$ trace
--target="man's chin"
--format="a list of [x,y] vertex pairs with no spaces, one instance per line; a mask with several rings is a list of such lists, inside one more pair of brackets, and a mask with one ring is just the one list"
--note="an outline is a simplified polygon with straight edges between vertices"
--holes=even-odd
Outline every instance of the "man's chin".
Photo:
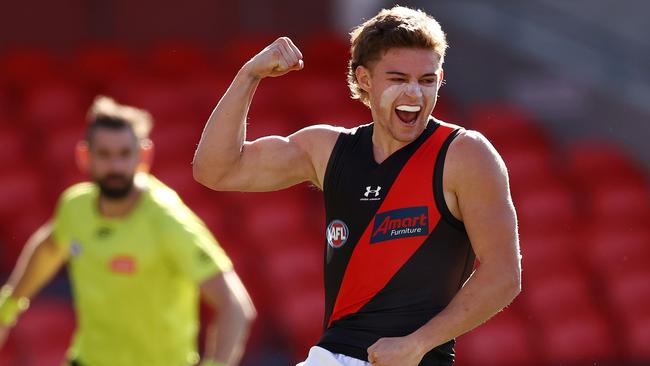
[[100,189],[101,196],[107,199],[112,200],[120,200],[126,198],[131,192],[133,188],[132,184],[127,186],[121,187],[107,187],[101,184],[98,184]]
[[404,129],[400,128],[393,132],[393,138],[403,143],[409,143],[417,139],[423,131],[424,129],[419,126],[414,126],[411,128]]

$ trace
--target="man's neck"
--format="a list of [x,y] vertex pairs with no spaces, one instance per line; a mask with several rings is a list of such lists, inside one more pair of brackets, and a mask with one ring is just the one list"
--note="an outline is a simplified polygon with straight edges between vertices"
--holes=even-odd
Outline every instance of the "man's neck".
[[397,140],[391,136],[391,133],[382,126],[375,124],[372,139],[374,160],[379,164],[380,164],[398,150],[408,144],[408,142],[404,142]]
[[100,194],[98,201],[98,208],[101,215],[105,217],[122,217],[126,216],[134,209],[140,198],[142,192],[142,188],[135,185],[134,186],[130,193],[125,197],[121,199],[110,199]]

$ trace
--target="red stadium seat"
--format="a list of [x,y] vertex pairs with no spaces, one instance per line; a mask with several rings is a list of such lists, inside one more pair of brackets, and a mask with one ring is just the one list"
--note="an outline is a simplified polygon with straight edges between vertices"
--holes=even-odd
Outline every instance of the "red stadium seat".
[[163,168],[169,165],[176,167],[184,166],[183,171],[191,178],[192,175],[191,164],[195,150],[201,135],[201,129],[194,129],[183,126],[182,121],[173,119],[162,118],[155,125],[151,137],[154,144],[154,157],[153,166]]
[[12,170],[21,167],[29,157],[27,153],[26,148],[22,134],[15,128],[9,127],[9,120],[5,126],[1,116],[0,118],[0,138],[0,166],[5,170]]
[[186,109],[184,118],[181,123],[186,128],[195,131],[200,135],[204,125],[220,98],[224,94],[231,82],[230,75],[224,75],[202,74],[188,79],[182,86],[182,93],[186,101],[184,105]]
[[72,64],[73,71],[72,75],[79,78],[79,83],[92,92],[92,94],[105,93],[108,86],[115,80],[127,77],[135,72],[136,66],[130,52],[118,45],[108,44],[93,44],[80,49],[75,53]]
[[571,232],[577,229],[578,221],[577,207],[573,193],[566,186],[556,183],[541,186],[528,190],[525,194],[517,198],[516,205],[522,233],[548,233],[549,231],[566,233]]
[[10,270],[13,266],[28,236],[39,226],[44,223],[48,217],[43,208],[44,202],[40,175],[33,171],[23,168],[15,171],[7,171],[0,175],[0,182],[2,182],[2,189],[0,189],[0,241],[3,245],[0,257],[0,267]]
[[83,125],[80,120],[78,125],[67,129],[60,129],[55,132],[48,135],[47,139],[44,143],[43,154],[40,156],[42,173],[49,178],[49,183],[47,187],[47,194],[52,198],[58,197],[61,191],[73,184],[87,179],[83,172],[81,172],[76,162],[75,154],[76,144],[81,140],[85,138],[83,134]]
[[530,330],[531,325],[525,322],[510,310],[506,310],[474,330],[458,338],[457,343],[458,363],[467,365],[504,366],[534,365],[540,360],[536,351],[533,340],[529,334],[533,334]]
[[570,272],[562,272],[548,273],[546,278],[529,279],[524,293],[521,300],[525,302],[527,308],[531,315],[539,322],[547,325],[564,322],[568,318],[580,312],[584,309],[593,307],[595,299],[591,289],[588,284],[588,277],[575,268]]
[[314,71],[318,73],[333,73],[340,76],[343,83],[344,81],[343,76],[346,72],[350,55],[350,49],[349,38],[340,36],[342,34],[334,33],[318,32],[312,34],[299,46],[305,58],[306,67],[304,71]]
[[195,193],[200,189],[200,185],[193,178],[190,162],[171,162],[161,166],[156,166],[152,173],[164,183],[173,189],[185,200],[192,200],[196,195]]
[[229,37],[229,42],[224,48],[219,57],[221,62],[225,62],[224,72],[229,75],[233,75],[240,69],[242,65],[275,40],[275,38],[271,35],[256,35],[248,33],[249,34],[241,34],[233,37]]
[[548,148],[537,146],[526,147],[500,151],[508,170],[511,191],[516,203],[522,198],[525,198],[529,192],[539,190],[549,186],[558,185],[557,181],[562,181],[557,172],[552,155]]
[[290,116],[274,111],[265,112],[259,111],[251,115],[250,123],[247,127],[247,140],[251,141],[268,136],[277,136],[286,137],[298,130],[297,126],[300,120],[298,116]]
[[650,360],[650,332],[650,315],[646,311],[645,316],[636,318],[626,323],[623,329],[623,354],[625,359],[636,362],[640,365]]
[[640,167],[618,146],[610,142],[602,141],[586,140],[571,144],[567,149],[568,163],[567,167],[578,189],[583,190],[598,186],[602,184],[609,184],[621,181],[629,181],[644,182],[644,175]]
[[609,277],[616,278],[622,274],[645,269],[650,261],[650,229],[643,226],[632,226],[614,225],[610,224],[592,227],[585,235],[585,239],[575,248],[580,250],[588,260],[592,268],[606,278]]
[[139,108],[144,109],[150,113],[155,121],[163,120],[170,121],[178,121],[177,123],[184,121],[185,115],[187,99],[182,92],[183,87],[182,83],[173,83],[159,79],[142,77],[134,80],[120,80],[111,86],[111,90],[118,102],[130,105]]
[[22,206],[14,212],[11,218],[2,221],[0,225],[0,234],[5,245],[2,251],[2,256],[0,256],[0,265],[8,269],[12,268],[28,239],[39,227],[47,222],[51,216],[53,210],[46,208],[46,204],[42,203],[36,204],[33,203],[28,206]]
[[324,312],[324,296],[322,287],[289,294],[285,296],[277,297],[277,305],[274,307],[275,317],[281,330],[282,329],[289,341],[291,353],[295,361],[306,356],[310,347],[316,344],[322,332],[322,328]]
[[640,182],[625,181],[614,184],[604,184],[595,189],[588,195],[589,215],[594,219],[599,221],[618,222],[622,224],[628,224],[634,222],[641,224],[647,224],[650,220],[650,190],[647,184]]
[[286,191],[265,193],[259,194],[249,194],[237,203],[245,205],[245,215],[243,220],[246,224],[252,239],[266,250],[265,243],[269,243],[269,238],[278,238],[284,241],[286,245],[293,245],[293,235],[297,232],[302,232],[304,228],[308,226],[310,217],[307,211],[307,207],[304,201],[304,194],[300,186]]
[[438,98],[432,114],[436,118],[445,122],[452,123],[462,125],[466,125],[466,121],[461,119],[461,115],[458,109],[459,109],[452,97],[451,93],[448,93],[444,87],[439,92]]
[[[547,234],[529,235],[523,234],[520,238],[520,242],[522,257],[523,275],[524,287],[528,287],[528,283],[539,283],[548,277],[548,273],[571,273],[575,270],[577,263],[573,241],[576,240],[573,236],[555,232],[551,232]],[[520,296],[526,297],[526,292]]]
[[0,189],[0,219],[5,220],[19,211],[20,207],[29,206],[32,204],[39,205],[42,201],[42,182],[40,175],[33,170],[27,168],[23,168],[18,170],[0,172],[0,182],[2,182],[2,189]]
[[575,309],[573,313],[566,315],[562,321],[550,323],[541,323],[542,327],[539,340],[545,358],[549,364],[604,364],[615,359],[618,351],[615,339],[606,319],[598,312],[588,307]]
[[480,105],[473,108],[470,114],[470,118],[469,127],[482,133],[494,144],[498,151],[506,150],[518,147],[543,146],[548,145],[548,140],[544,131],[537,126],[526,112],[512,105],[495,103]]
[[4,345],[0,350],[0,365],[18,365],[19,361],[15,358],[13,347],[11,343],[7,341]]
[[24,49],[14,49],[4,52],[4,57],[0,58],[0,82],[22,94],[39,85],[61,79],[60,73],[62,66],[59,60],[55,58],[52,54],[43,50],[23,48]]
[[84,126],[87,109],[90,99],[82,95],[80,91],[68,83],[51,83],[34,89],[29,95],[24,109],[25,113],[25,120],[29,123],[33,133],[40,137],[53,131],[63,128],[80,128]]
[[650,316],[650,269],[646,268],[621,274],[607,278],[605,283],[606,293],[615,316],[621,322],[627,324],[633,323],[638,319],[646,318]]
[[180,80],[197,75],[206,74],[217,67],[210,61],[205,49],[199,45],[191,42],[183,41],[165,41],[155,45],[151,50],[147,61],[150,72],[158,79],[171,80]]
[[319,240],[309,235],[299,235],[294,240],[302,242],[300,244],[289,246],[282,246],[282,242],[278,240],[272,240],[268,243],[273,246],[273,250],[268,255],[264,257],[266,264],[268,276],[265,280],[275,288],[278,293],[298,292],[307,289],[322,288],[323,280],[323,255],[322,248],[319,244]]
[[12,331],[11,337],[15,337],[17,354],[20,359],[27,360],[26,365],[56,365],[61,364],[71,341],[71,337],[75,327],[75,317],[71,306],[68,301],[56,299],[40,298],[33,302],[29,310],[25,313]]

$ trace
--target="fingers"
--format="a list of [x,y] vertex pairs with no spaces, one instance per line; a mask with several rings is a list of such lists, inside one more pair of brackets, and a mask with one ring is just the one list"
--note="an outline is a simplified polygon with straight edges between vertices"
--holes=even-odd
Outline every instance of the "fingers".
[[304,65],[302,58],[302,54],[289,38],[282,37],[277,39],[254,57],[245,65],[246,71],[252,76],[256,78],[275,77],[283,75],[291,71],[303,69]]
[[301,52],[293,42],[291,39],[287,38],[289,48],[296,54],[299,59],[302,59],[303,57],[302,53]]
[[280,43],[278,46],[278,48],[280,55],[280,60],[281,70],[287,70],[293,68],[293,67],[297,61],[294,57],[290,54],[289,53],[284,45]]
[[290,38],[286,38],[287,42],[287,49],[298,61],[296,65],[297,69],[302,69],[304,66],[303,56],[301,51],[298,48],[293,42]]
[[372,364],[374,364],[376,361],[376,352],[374,351],[375,345],[376,343],[372,345],[367,349],[368,357],[368,361]]
[[368,362],[372,365],[373,364],[377,361],[376,360],[374,356],[374,354],[369,354],[368,358]]
[[277,40],[277,48],[280,54],[280,65],[283,70],[298,70],[304,68],[304,63],[302,60],[302,53],[288,37],[282,37]]

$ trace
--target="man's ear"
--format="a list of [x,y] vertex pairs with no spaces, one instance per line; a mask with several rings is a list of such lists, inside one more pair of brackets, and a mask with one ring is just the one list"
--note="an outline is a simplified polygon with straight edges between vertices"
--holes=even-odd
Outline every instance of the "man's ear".
[[440,89],[444,81],[444,69],[440,68],[439,72],[438,73],[438,84],[437,89]]
[[87,142],[82,140],[76,144],[75,151],[75,160],[78,168],[81,172],[85,174],[89,173],[89,164],[90,157],[89,146]]
[[370,71],[369,69],[365,67],[360,65],[355,70],[355,74],[357,81],[358,84],[361,89],[368,93],[371,87],[371,78]]
[[151,167],[153,162],[154,152],[154,146],[153,141],[147,138],[140,141],[139,146],[140,144],[140,162],[138,168],[138,172],[144,172],[148,173]]

